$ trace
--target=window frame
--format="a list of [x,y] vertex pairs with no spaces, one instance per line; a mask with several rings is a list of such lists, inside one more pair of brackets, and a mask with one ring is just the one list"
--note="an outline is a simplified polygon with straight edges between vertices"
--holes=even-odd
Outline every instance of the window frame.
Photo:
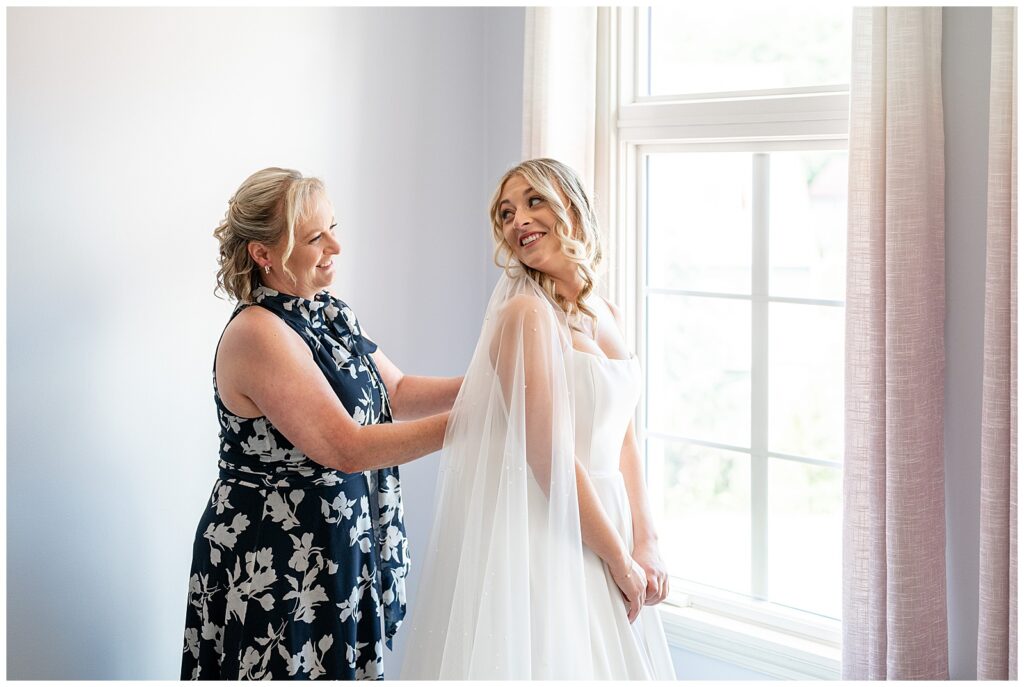
[[[646,8],[622,7],[599,10],[598,27],[597,133],[595,191],[600,226],[605,227],[608,262],[604,276],[609,298],[632,307],[623,308],[628,343],[646,366],[643,324],[646,319],[644,233],[644,155],[649,152],[728,151],[759,152],[808,149],[847,149],[849,88],[846,84],[772,90],[654,97],[638,94],[637,84],[643,83],[643,61],[637,57],[645,50]],[[840,621],[762,601],[753,600],[674,579],[672,595],[661,608],[670,644],[775,677],[786,679],[839,679]],[[763,298],[766,313],[768,302],[822,302],[815,299],[768,298],[766,273],[753,281],[764,286],[762,294],[756,287],[749,298],[752,304]],[[646,446],[645,407],[642,397],[635,420],[639,442]],[[751,437],[752,468],[767,469],[767,445],[759,467],[754,455],[756,439]],[[767,359],[767,340],[762,336],[760,349],[753,354]],[[766,383],[761,390],[752,379],[752,393],[767,393]],[[645,473],[651,483],[651,469],[644,450]],[[758,245],[755,235],[754,259],[756,271]],[[803,462],[822,463],[811,458]]]

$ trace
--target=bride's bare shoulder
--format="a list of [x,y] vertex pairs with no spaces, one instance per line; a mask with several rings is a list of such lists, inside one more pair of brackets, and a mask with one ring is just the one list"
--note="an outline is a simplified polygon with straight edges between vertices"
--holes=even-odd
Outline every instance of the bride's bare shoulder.
[[510,297],[507,301],[502,304],[498,311],[499,318],[504,321],[513,320],[534,319],[538,317],[545,318],[550,316],[550,305],[548,301],[538,295],[529,293],[521,293]]
[[496,361],[502,354],[516,356],[523,352],[523,345],[528,342],[548,341],[556,327],[556,320],[550,303],[541,296],[527,293],[522,293],[510,297],[497,309],[495,326],[489,330],[489,346],[492,362]]

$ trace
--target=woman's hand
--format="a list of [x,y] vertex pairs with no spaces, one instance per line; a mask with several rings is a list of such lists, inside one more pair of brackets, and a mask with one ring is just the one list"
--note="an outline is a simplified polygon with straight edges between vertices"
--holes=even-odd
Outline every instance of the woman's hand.
[[644,569],[631,556],[626,556],[622,564],[613,567],[608,566],[614,581],[619,588],[627,605],[627,617],[630,624],[635,621],[645,603],[645,597],[648,584]]
[[632,558],[642,569],[646,575],[645,605],[655,605],[667,598],[669,591],[669,580],[666,567],[661,557],[656,541],[647,541],[635,545],[632,554]]

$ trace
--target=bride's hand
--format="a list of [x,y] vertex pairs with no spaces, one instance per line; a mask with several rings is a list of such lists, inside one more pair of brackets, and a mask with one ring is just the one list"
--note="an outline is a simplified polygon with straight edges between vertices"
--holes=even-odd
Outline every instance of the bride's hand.
[[609,567],[614,581],[619,588],[627,604],[627,617],[630,624],[635,621],[644,605],[647,585],[646,575],[643,568],[631,556],[626,556],[624,562],[614,567]]
[[652,541],[648,543],[639,543],[635,545],[632,554],[633,559],[642,567],[646,575],[647,584],[645,600],[645,605],[655,605],[667,598],[669,591],[669,581],[667,569],[661,557],[657,543]]

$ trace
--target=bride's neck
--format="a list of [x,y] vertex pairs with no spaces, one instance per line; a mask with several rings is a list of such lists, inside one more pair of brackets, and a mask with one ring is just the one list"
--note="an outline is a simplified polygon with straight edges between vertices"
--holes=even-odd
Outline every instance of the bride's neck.
[[585,285],[585,281],[578,271],[574,270],[572,273],[561,275],[552,275],[552,279],[554,280],[556,293],[567,301],[574,302],[577,300]]

